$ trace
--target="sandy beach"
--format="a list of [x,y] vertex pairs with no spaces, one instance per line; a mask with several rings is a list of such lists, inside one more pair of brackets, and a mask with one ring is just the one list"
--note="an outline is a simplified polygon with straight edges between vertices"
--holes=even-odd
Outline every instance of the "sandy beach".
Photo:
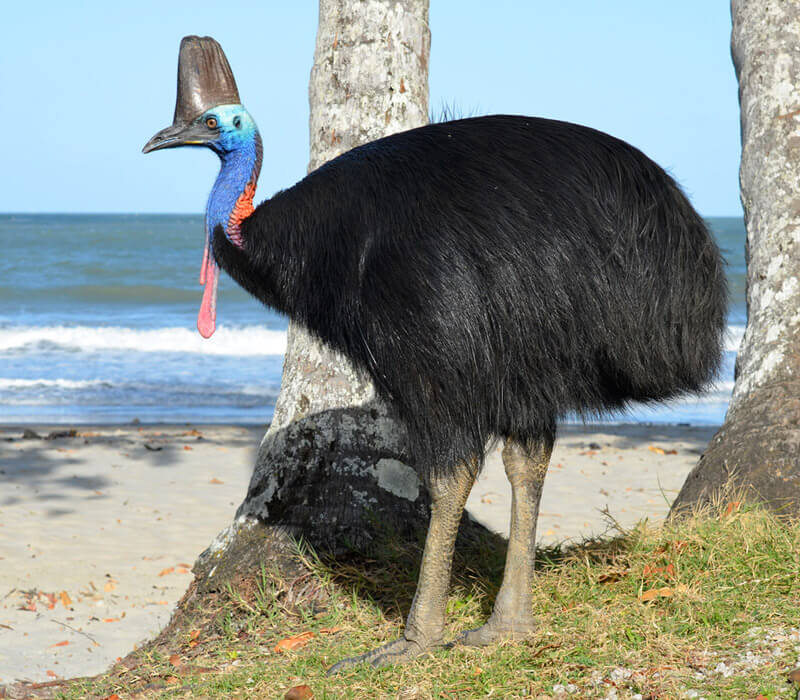
[[[0,676],[0,685],[23,679],[37,682],[99,673],[162,628],[191,579],[190,565],[216,534],[230,523],[248,483],[263,428],[201,425],[41,426],[12,427],[0,427]],[[660,520],[715,429],[705,426],[594,425],[562,427],[544,490],[538,533],[540,542],[551,543],[605,532],[608,522],[601,512],[605,507],[623,528],[645,518]],[[499,533],[508,533],[510,490],[497,449],[491,454],[467,504],[473,517]]]

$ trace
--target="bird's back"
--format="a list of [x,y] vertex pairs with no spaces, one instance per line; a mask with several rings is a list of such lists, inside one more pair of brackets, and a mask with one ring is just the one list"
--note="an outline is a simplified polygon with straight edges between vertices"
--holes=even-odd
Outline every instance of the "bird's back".
[[[408,425],[411,451],[420,466],[443,469],[481,454],[486,440],[495,435],[534,440],[555,429],[555,421],[569,411],[590,415],[620,408],[631,400],[653,401],[700,389],[719,366],[725,309],[725,284],[719,253],[705,226],[672,179],[638,150],[602,132],[567,123],[527,117],[493,116],[435,124],[374,141],[336,158],[260,207],[244,230],[251,246],[285,246],[304,259],[283,300],[286,310],[369,372]],[[275,228],[282,221],[283,239]]]

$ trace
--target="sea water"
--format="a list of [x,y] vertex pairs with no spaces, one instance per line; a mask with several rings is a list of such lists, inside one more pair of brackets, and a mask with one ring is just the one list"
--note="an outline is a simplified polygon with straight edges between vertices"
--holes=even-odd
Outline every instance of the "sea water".
[[[288,320],[260,305],[222,273],[217,311],[218,330],[210,340],[201,339],[195,324],[202,291],[198,283],[203,244],[202,216],[174,215],[0,215],[0,423],[154,422],[189,422],[263,424],[270,420],[279,389]],[[627,413],[610,416],[607,421],[714,424],[722,422],[732,388],[735,354],[745,326],[744,226],[741,218],[711,218],[708,222],[726,258],[731,300],[723,373],[708,393],[655,408],[634,405]]]

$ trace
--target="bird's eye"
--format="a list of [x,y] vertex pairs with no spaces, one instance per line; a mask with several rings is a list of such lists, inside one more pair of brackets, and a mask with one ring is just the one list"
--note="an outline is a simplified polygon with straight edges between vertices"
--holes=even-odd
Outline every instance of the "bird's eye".
[[239,116],[236,116],[233,121],[234,126],[238,129],[242,128],[241,127],[241,120]]
[[216,118],[212,116],[209,116],[205,121],[206,126],[210,129],[214,129],[217,128],[218,123]]

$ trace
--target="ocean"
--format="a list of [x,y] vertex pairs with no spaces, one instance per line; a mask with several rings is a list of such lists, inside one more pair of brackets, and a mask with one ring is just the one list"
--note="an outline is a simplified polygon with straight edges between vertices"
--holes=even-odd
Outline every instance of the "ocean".
[[[0,215],[0,239],[4,253],[0,259],[0,423],[76,423],[173,422],[263,424],[270,421],[279,389],[288,320],[256,302],[223,274],[220,281],[216,332],[210,340],[201,339],[195,325],[202,292],[198,282],[203,246],[203,216],[175,215]],[[628,412],[606,418],[606,422],[721,424],[733,385],[733,366],[746,321],[745,300],[744,224],[741,218],[710,218],[708,222],[726,258],[731,298],[724,368],[717,382],[707,394],[658,407],[633,406]]]

